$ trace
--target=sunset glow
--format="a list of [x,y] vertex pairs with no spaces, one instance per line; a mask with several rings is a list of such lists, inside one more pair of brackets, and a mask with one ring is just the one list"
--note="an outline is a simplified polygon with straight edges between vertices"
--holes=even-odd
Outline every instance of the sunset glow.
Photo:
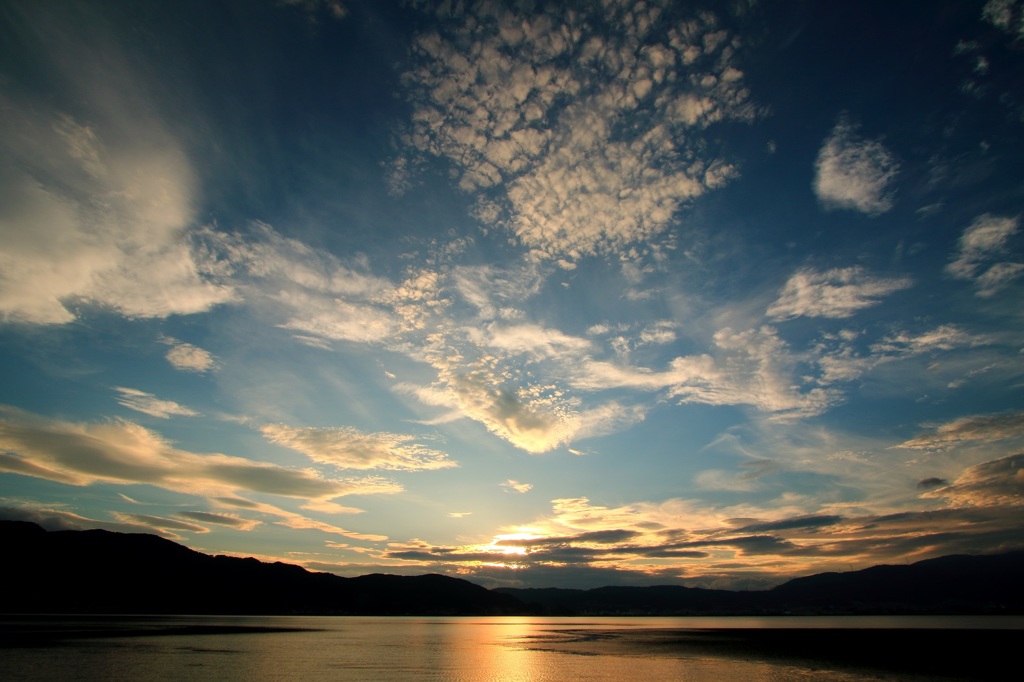
[[47,528],[155,533],[203,552],[280,560],[341,575],[445,573],[490,586],[565,587],[661,584],[761,589],[802,574],[1024,548],[1024,0],[937,0],[933,3],[622,0],[578,2],[283,0],[0,1],[0,518],[34,521]]

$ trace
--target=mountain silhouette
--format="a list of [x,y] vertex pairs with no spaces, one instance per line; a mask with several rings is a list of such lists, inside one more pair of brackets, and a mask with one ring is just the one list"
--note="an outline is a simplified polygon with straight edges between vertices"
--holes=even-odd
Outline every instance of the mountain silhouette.
[[47,532],[33,523],[0,520],[0,543],[5,557],[0,565],[0,613],[290,614],[385,615],[503,615],[523,612],[523,605],[511,596],[499,594],[464,580],[438,575],[415,576],[371,575],[348,579],[327,573],[314,573],[295,565],[224,556],[210,556],[153,535],[117,533],[101,530]]
[[670,586],[597,588],[592,590],[517,588],[487,589],[467,581],[436,574],[412,576],[374,574],[353,578],[313,572],[296,565],[200,553],[159,536],[94,530],[48,532],[37,525],[20,521],[0,521],[0,545],[4,557],[0,562],[0,613],[427,615],[728,615],[751,614],[1024,614],[1024,551],[982,556],[949,556],[908,565],[880,566],[848,573],[826,573],[798,578],[766,591],[732,591]]
[[1024,550],[993,555],[953,555],[905,565],[881,565],[862,570],[842,573],[824,573],[793,579],[770,590],[760,591],[731,591],[669,586],[637,587],[606,587],[588,590],[499,588],[495,591],[515,597],[540,612],[556,615],[700,615],[793,614],[797,615],[884,614],[1024,614]]

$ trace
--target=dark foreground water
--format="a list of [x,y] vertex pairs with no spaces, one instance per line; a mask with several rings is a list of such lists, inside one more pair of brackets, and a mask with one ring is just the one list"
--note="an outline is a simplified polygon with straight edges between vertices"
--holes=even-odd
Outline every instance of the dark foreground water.
[[1016,670],[1024,639],[1024,618],[849,617],[735,618],[554,618],[520,617],[407,618],[312,617],[0,617],[0,680],[238,680],[318,681],[323,680],[450,680],[459,681],[598,680],[780,682],[791,680],[894,680],[1009,679],[1006,672]]

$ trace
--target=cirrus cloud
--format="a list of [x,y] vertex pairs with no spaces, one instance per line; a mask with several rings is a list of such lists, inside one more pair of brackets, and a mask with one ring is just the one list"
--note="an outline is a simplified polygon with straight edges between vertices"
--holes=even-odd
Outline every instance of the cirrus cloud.
[[802,269],[793,274],[782,289],[777,300],[768,307],[767,314],[772,319],[783,320],[801,317],[849,318],[859,310],[878,304],[879,299],[896,291],[910,287],[913,282],[907,278],[883,278],[870,276],[859,266],[820,271]]
[[995,216],[987,213],[979,216],[966,228],[960,237],[956,256],[946,267],[946,271],[957,279],[970,280],[974,282],[979,297],[990,297],[1024,272],[1024,263],[1005,261],[999,259],[1006,251],[1007,244],[1011,237],[1017,233],[1019,228],[1019,220],[1015,217]]
[[136,389],[121,387],[114,387],[120,395],[118,403],[133,410],[166,420],[172,416],[197,416],[199,413],[192,409],[172,401],[160,399],[153,395]]

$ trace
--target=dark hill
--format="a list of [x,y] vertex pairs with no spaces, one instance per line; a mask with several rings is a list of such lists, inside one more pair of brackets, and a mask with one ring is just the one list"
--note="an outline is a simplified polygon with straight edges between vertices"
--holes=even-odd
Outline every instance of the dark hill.
[[0,613],[149,613],[431,615],[497,615],[523,613],[525,609],[516,599],[459,579],[436,575],[409,577],[382,575],[345,578],[326,573],[314,573],[292,564],[260,562],[256,559],[206,555],[153,535],[116,533],[100,530],[47,532],[31,523],[0,521],[0,547],[4,548],[0,572]]
[[874,567],[849,573],[827,573],[794,579],[771,590],[743,592],[670,586],[640,587],[606,587],[588,590],[500,588],[492,591],[463,580],[440,575],[404,576],[375,574],[352,578],[312,572],[295,565],[224,556],[209,556],[153,535],[116,533],[100,530],[47,532],[32,523],[0,520],[0,613],[286,614],[383,615],[659,615],[826,614],[1024,614],[1024,551],[987,556],[950,556],[907,565]]
[[847,573],[825,573],[791,580],[771,590],[740,592],[668,586],[638,587],[607,587],[588,590],[498,588],[497,592],[516,597],[538,612],[554,615],[682,615],[875,614],[1024,614],[1024,550],[997,555],[975,556],[950,556],[904,565],[883,565]]
[[769,591],[772,599],[794,610],[814,612],[928,613],[1024,613],[1024,550],[995,555],[954,555],[922,561],[907,565],[881,565],[850,573],[825,573],[794,579]]

